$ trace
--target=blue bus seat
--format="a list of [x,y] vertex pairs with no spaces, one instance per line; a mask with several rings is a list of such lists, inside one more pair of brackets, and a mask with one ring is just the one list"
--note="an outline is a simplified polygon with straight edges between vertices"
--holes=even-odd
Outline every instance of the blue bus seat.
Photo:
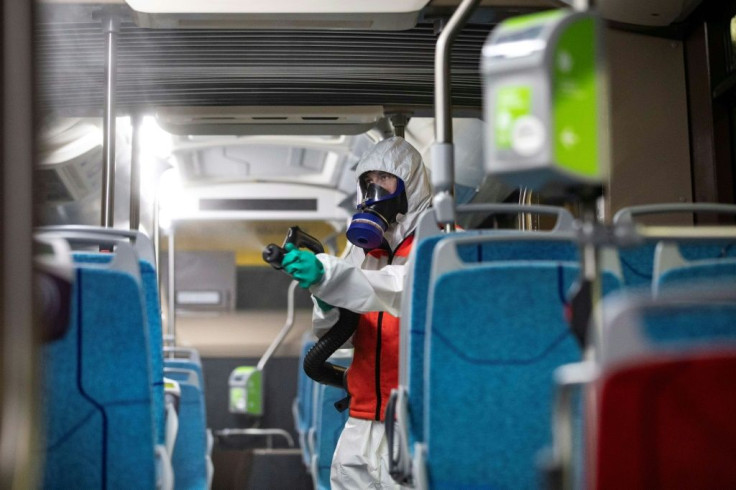
[[[406,293],[408,297],[409,310],[401,314],[407,326],[402,328],[402,345],[400,362],[405,373],[405,384],[408,394],[409,447],[413,446],[414,442],[423,439],[424,385],[425,345],[428,296],[432,258],[437,243],[449,235],[436,235],[422,240],[414,247],[416,251],[407,285]],[[573,261],[578,259],[578,247],[570,241],[548,241],[549,232],[537,233],[539,241],[520,242],[512,241],[461,244],[457,248],[457,253],[463,262],[473,263],[491,261],[518,260],[562,260]],[[509,236],[517,236],[520,232],[512,230],[485,230],[477,231],[459,232],[449,236],[456,237]]]
[[181,391],[180,384],[175,380],[168,378],[164,378],[166,411],[165,448],[171,460],[178,430],[178,415],[181,398]]
[[[146,312],[146,317],[149,334],[149,340],[152,380],[151,380],[157,444],[163,444],[165,435],[165,416],[163,370],[163,335],[157,278],[154,265],[146,259],[139,259],[141,279]],[[81,264],[90,263],[106,264],[112,260],[113,254],[105,253],[77,253],[73,254],[74,261]]]
[[[313,426],[310,431],[311,472],[315,490],[330,490],[330,469],[333,456],[340,435],[349,415],[348,411],[338,412],[334,404],[347,396],[347,392],[343,389],[316,383],[314,391]],[[350,365],[352,358],[352,351],[347,349],[340,349],[329,358],[329,362],[346,367]]]
[[149,343],[151,356],[152,382],[156,425],[157,443],[163,444],[165,436],[165,410],[163,370],[163,334],[162,317],[160,307],[160,300],[155,265],[145,259],[140,260],[142,286],[146,308],[146,315],[149,331]]
[[686,258],[683,254],[682,247],[678,248],[675,244],[662,242],[658,244],[655,254],[655,260],[653,290],[655,294],[662,290],[687,284],[699,284],[709,286],[719,282],[731,282],[736,281],[736,257],[698,259]]
[[[653,242],[648,242],[638,246],[628,247],[619,249],[619,255],[624,276],[624,283],[628,286],[650,286],[655,276],[656,251],[658,244]],[[693,243],[676,245],[679,252],[685,260],[695,260],[718,259],[730,257],[736,258],[736,244],[724,242],[719,243],[697,244]]]
[[597,345],[600,376],[595,386],[599,402],[590,418],[596,424],[594,446],[588,450],[589,464],[595,459],[591,482],[598,489],[629,488],[732,488],[736,483],[736,468],[728,455],[736,451],[736,441],[723,435],[735,433],[736,423],[732,415],[736,409],[736,382],[731,374],[736,364],[736,282],[729,288],[671,287],[657,295],[615,295],[604,302],[604,320],[601,338]]
[[178,381],[181,392],[178,421],[178,430],[173,452],[172,459],[176,489],[199,490],[208,489],[206,416],[204,399],[200,384],[200,379],[196,371],[190,369],[172,368],[166,367],[164,371],[165,377]]
[[197,377],[199,390],[202,392],[203,397],[206,396],[206,386],[202,366],[193,361],[177,358],[164,358],[164,368],[191,370],[195,373]]
[[[613,217],[613,224],[617,227],[633,229],[637,216],[642,216],[660,214],[686,214],[691,215],[695,213],[725,214],[736,215],[736,206],[717,203],[659,203],[625,207],[618,210]],[[651,286],[654,275],[655,251],[657,243],[649,240],[638,246],[621,248],[619,254],[624,275],[624,283],[628,286]],[[692,243],[679,245],[682,256],[687,260],[699,260],[732,257],[736,257],[736,244],[731,240],[719,241],[715,240],[710,243]]]
[[[445,239],[434,252],[430,297],[425,388],[424,439],[426,443],[426,474],[417,476],[431,488],[535,488],[534,455],[550,441],[549,414],[551,410],[552,372],[559,365],[579,359],[581,351],[564,317],[568,291],[579,276],[579,264],[567,261],[519,261],[495,263],[465,264],[458,259],[455,242]],[[603,287],[605,293],[620,286],[620,278],[606,272]],[[455,260],[447,260],[450,254],[455,254]]]
[[152,407],[148,333],[145,327],[145,314],[138,270],[118,270],[114,267],[122,256],[136,257],[127,244],[119,244],[112,264],[99,267],[86,264],[78,265],[69,332],[64,337],[44,347],[44,377],[43,404],[45,408],[46,446],[44,477],[44,488],[149,488],[155,485],[154,426]]
[[625,284],[630,287],[650,285],[652,280],[653,275],[654,255],[656,243],[646,243],[638,246],[622,248],[618,251]]

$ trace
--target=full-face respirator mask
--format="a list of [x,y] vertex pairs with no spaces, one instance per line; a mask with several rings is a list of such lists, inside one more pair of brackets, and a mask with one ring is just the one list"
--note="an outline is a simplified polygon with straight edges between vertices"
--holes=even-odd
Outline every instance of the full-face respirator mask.
[[379,247],[383,240],[384,233],[392,223],[396,222],[397,214],[406,214],[408,206],[404,183],[402,179],[396,177],[397,185],[395,192],[390,192],[376,183],[368,183],[362,176],[358,180],[358,195],[361,199],[357,207],[358,212],[353,217],[346,233],[348,240],[356,246],[369,250]]

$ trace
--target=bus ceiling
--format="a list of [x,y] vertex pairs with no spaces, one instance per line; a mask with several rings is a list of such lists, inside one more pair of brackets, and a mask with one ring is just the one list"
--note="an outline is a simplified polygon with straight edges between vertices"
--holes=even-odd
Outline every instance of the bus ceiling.
[[[154,29],[135,26],[137,5],[160,5],[158,16],[165,17],[164,1],[142,0],[75,3],[64,0],[41,0],[37,18],[46,27],[37,40],[37,63],[44,68],[39,77],[39,108],[45,113],[78,117],[99,117],[105,96],[104,78],[99,75],[106,65],[105,35],[100,18],[114,14],[119,22],[117,54],[116,113],[150,112],[159,107],[313,106],[322,107],[382,106],[385,114],[410,111],[413,118],[433,116],[433,63],[437,35],[460,1],[454,0],[418,0],[415,7],[419,13],[413,25],[400,31],[333,29],[297,29],[283,22],[275,29],[249,29],[231,24],[226,36],[213,29]],[[452,110],[455,117],[479,117],[482,97],[478,68],[481,47],[495,24],[511,16],[568,5],[560,0],[483,0],[472,15],[453,47],[452,74]],[[700,0],[596,0],[597,7],[615,26],[650,33],[684,21]],[[252,4],[284,4],[278,2],[228,2],[243,9]],[[184,15],[187,2],[177,1],[178,15]],[[214,9],[224,1],[196,2]],[[313,13],[319,2],[305,2]],[[355,2],[334,2],[352,7]],[[393,2],[404,7],[412,2]],[[381,3],[372,2],[376,12]]]

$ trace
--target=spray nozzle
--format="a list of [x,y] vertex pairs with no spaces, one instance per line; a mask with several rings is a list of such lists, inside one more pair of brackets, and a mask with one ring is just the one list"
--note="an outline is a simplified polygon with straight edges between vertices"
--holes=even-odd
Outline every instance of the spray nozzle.
[[281,264],[286,253],[284,248],[287,243],[291,243],[298,248],[307,248],[316,254],[324,252],[324,248],[321,243],[317,239],[301,230],[298,226],[293,226],[288,229],[284,242],[281,247],[275,244],[269,244],[263,249],[262,256],[264,261],[268,263],[275,269],[281,269]]

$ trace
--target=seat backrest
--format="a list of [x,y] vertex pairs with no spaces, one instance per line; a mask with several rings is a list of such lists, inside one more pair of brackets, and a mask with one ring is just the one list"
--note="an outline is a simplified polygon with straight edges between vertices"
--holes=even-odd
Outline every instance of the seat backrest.
[[653,279],[653,289],[655,293],[669,288],[681,286],[688,283],[695,283],[708,284],[714,281],[736,281],[736,258],[729,256],[731,248],[736,250],[736,244],[717,244],[700,247],[708,253],[689,254],[687,259],[684,254],[695,247],[683,248],[671,243],[660,242],[657,246],[655,253],[655,259]]
[[549,411],[551,404],[551,372],[558,365],[579,360],[581,351],[564,320],[564,297],[560,295],[557,284],[563,284],[562,295],[577,277],[579,271],[574,263],[550,263],[531,266],[527,264],[489,264],[472,271],[444,275],[435,283],[427,351],[425,399],[425,440],[427,444],[427,463],[430,488],[460,487],[485,488],[533,488],[533,455],[549,441]]
[[623,248],[619,249],[619,257],[624,277],[624,281],[627,286],[647,286],[651,285],[653,275],[654,255],[656,243],[647,243],[632,247]]
[[140,282],[139,268],[122,270],[123,257],[136,258],[128,244],[118,244],[113,262],[106,265],[78,264],[72,309],[73,315],[69,331],[65,336],[45,347],[43,404],[46,411],[46,444],[44,486],[48,488],[148,487],[155,485],[154,428],[151,389],[151,365],[148,334]]
[[[156,272],[152,263],[144,259],[139,259],[140,269],[140,275],[143,293],[149,337],[149,342],[151,366],[151,381],[157,443],[163,444],[165,435],[165,419],[163,373],[163,337],[160,304]],[[73,253],[74,261],[81,264],[108,264],[112,259],[114,255],[105,253]]]
[[[43,352],[44,365],[42,399],[44,413],[45,441],[44,488],[62,488],[70,483],[78,484],[86,488],[103,488],[103,472],[105,457],[100,443],[103,427],[104,413],[99,404],[85,396],[79,386],[80,366],[76,361],[80,354],[78,339],[82,336],[79,318],[79,286],[75,285],[73,291],[69,326],[64,336],[44,347]],[[80,453],[98,456],[80,458]],[[81,272],[77,270],[74,275],[79,276]]]
[[[578,262],[564,261],[525,260],[471,264],[463,263],[458,256],[457,243],[469,239],[449,238],[438,244],[433,256],[426,351],[424,436],[427,446],[427,474],[431,488],[536,488],[535,459],[537,452],[551,440],[549,417],[552,404],[552,373],[559,365],[581,359],[581,351],[565,319],[568,292],[580,275]],[[621,281],[610,273],[603,273],[604,292],[616,288]]]
[[[410,429],[410,444],[423,439],[424,381],[425,348],[428,295],[431,281],[430,276],[434,250],[437,244],[446,237],[516,236],[533,232],[520,232],[512,230],[479,230],[456,233],[451,235],[435,235],[422,240],[416,245],[405,292],[408,299],[403,305],[409,307],[402,312],[402,343],[400,361],[403,371],[401,384],[407,387],[409,408],[408,413]],[[464,262],[473,263],[512,260],[558,260],[575,261],[578,257],[578,247],[571,241],[549,241],[549,232],[535,234],[539,241],[515,241],[485,242],[460,244],[457,248],[457,253]]]
[[175,359],[168,358],[164,358],[164,367],[168,368],[190,370],[196,374],[198,383],[198,387],[204,397],[206,396],[205,381],[202,366],[196,362],[184,359],[174,358]]
[[[624,278],[624,283],[628,286],[650,286],[655,279],[655,268],[658,244],[654,242],[647,242],[637,246],[619,249],[619,255]],[[699,244],[692,243],[688,244],[673,245],[684,259],[689,261],[725,258],[729,257],[736,258],[736,244],[732,245],[725,243],[703,243]]]
[[158,443],[163,443],[165,436],[165,413],[163,367],[163,328],[157,277],[155,265],[147,260],[140,259],[141,276],[149,333],[149,342],[151,362],[153,396]]
[[[345,398],[347,394],[346,390],[322,384],[316,384],[315,388],[313,421],[314,425],[311,469],[316,490],[330,490],[330,469],[333,456],[339,437],[348,418],[348,411],[339,412],[335,407],[335,403]],[[348,355],[344,352],[338,351],[336,355],[330,357],[329,362],[346,367],[350,365],[352,358],[352,354]]]
[[175,488],[200,489],[207,489],[207,465],[206,461],[207,451],[206,416],[204,398],[200,383],[200,378],[196,371],[189,369],[174,368],[164,367],[165,376],[179,382],[181,393],[179,412],[179,426],[172,456],[172,465],[175,477]]
[[[717,203],[659,203],[626,207],[617,211],[613,218],[614,225],[624,229],[633,228],[636,216],[677,213],[691,215],[695,213],[736,214],[736,206]],[[620,249],[619,253],[626,286],[652,285],[656,242],[649,241],[638,246]],[[684,244],[679,247],[682,254],[687,260],[698,260],[728,257],[736,257],[736,246],[730,246],[725,249],[720,245],[698,244]]]
[[587,414],[595,437],[587,437],[596,443],[588,452],[589,481],[590,488],[606,489],[621,488],[646,489],[669,488],[733,488],[736,483],[736,467],[731,456],[736,452],[736,380],[733,375],[736,370],[736,287],[708,291],[701,288],[671,288],[656,295],[615,295],[604,302],[604,321],[597,347],[601,364],[597,393],[597,411]]

